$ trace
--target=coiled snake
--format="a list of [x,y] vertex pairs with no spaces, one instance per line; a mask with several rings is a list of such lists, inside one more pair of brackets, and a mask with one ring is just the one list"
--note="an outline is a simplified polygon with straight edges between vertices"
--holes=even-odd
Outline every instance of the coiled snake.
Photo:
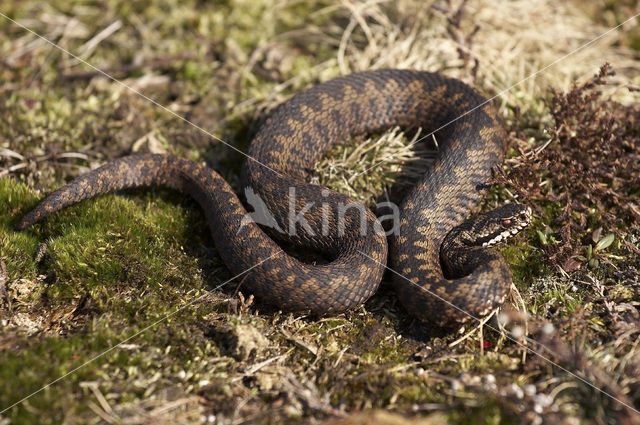
[[243,187],[249,187],[263,201],[276,224],[266,231],[273,237],[324,253],[332,260],[325,264],[306,264],[285,253],[263,229],[247,217],[247,211],[226,181],[206,165],[172,156],[148,154],[121,158],[83,175],[45,198],[15,226],[20,230],[69,205],[100,194],[131,187],[163,185],[188,193],[202,206],[220,256],[234,274],[247,271],[244,285],[261,300],[287,310],[309,310],[315,313],[335,313],[361,304],[376,291],[387,263],[387,238],[375,215],[345,195],[309,183],[313,167],[332,146],[356,134],[378,132],[396,125],[406,128],[438,129],[439,152],[435,161],[408,194],[400,207],[398,233],[390,236],[389,251],[395,286],[405,309],[422,321],[442,326],[463,322],[472,316],[481,316],[503,302],[512,278],[504,258],[486,247],[515,233],[530,221],[530,209],[513,203],[460,224],[480,199],[493,166],[504,160],[505,132],[493,106],[462,82],[433,73],[405,70],[376,70],[337,78],[303,91],[278,107],[252,140],[242,171]]

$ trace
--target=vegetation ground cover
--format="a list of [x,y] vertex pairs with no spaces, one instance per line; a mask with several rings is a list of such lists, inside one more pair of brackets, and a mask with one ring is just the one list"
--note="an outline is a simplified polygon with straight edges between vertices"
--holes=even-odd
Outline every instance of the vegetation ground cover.
[[[640,124],[640,29],[635,19],[560,62],[553,62],[639,12],[636,1],[563,2],[541,1],[315,1],[232,0],[216,2],[161,0],[130,2],[120,0],[77,2],[3,1],[1,12],[243,151],[257,127],[277,104],[312,84],[358,70],[389,67],[426,69],[461,78],[495,101],[510,131],[508,157],[482,207],[488,209],[507,201],[527,202],[535,208],[532,228],[503,251],[515,274],[512,296],[500,313],[501,319],[458,334],[431,329],[411,319],[399,305],[387,281],[363,307],[342,315],[320,318],[276,312],[237,291],[238,281],[208,293],[231,277],[216,253],[198,205],[174,192],[137,190],[80,203],[26,232],[13,232],[13,224],[46,193],[93,167],[132,152],[165,152],[208,162],[236,188],[242,155],[8,20],[0,19],[0,410],[131,336],[124,344],[0,415],[0,424],[73,423],[337,423],[447,423],[637,423],[640,417],[623,404],[640,408],[640,262]],[[409,184],[433,153],[409,147],[412,142],[395,129],[385,135],[356,139],[335,149],[319,168],[317,180],[372,205],[395,184]],[[361,172],[391,156],[369,173]],[[552,64],[534,78],[524,79]]]

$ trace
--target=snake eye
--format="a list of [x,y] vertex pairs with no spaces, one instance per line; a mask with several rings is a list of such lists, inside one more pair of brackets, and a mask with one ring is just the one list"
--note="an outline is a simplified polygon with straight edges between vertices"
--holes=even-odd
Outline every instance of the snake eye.
[[511,226],[511,219],[503,219],[501,223],[503,227],[507,228],[507,227]]

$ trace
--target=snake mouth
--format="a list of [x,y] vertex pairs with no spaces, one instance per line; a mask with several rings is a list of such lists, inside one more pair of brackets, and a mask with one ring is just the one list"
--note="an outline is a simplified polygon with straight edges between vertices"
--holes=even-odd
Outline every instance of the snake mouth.
[[512,237],[517,234],[523,229],[528,226],[529,222],[518,225],[511,229],[504,231],[496,236],[490,240],[482,244],[483,247],[490,247],[502,242]]

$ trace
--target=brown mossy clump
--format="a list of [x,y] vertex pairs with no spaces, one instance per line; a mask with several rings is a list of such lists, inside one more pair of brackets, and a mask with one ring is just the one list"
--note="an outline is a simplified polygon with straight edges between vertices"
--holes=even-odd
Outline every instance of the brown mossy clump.
[[[613,233],[622,241],[626,251],[640,255],[640,250],[630,239],[631,231],[640,219],[640,104],[624,105],[609,98],[602,99],[600,89],[614,73],[608,63],[588,82],[573,86],[567,93],[552,88],[550,100],[546,101],[554,124],[546,130],[549,138],[541,147],[524,152],[501,180],[517,191],[521,198],[534,205],[551,206],[543,214],[548,214],[549,226],[540,230],[540,238],[546,257],[551,263],[567,272],[575,270],[612,244],[613,235],[605,239],[607,233]],[[516,135],[516,139],[525,139],[523,135]]]

